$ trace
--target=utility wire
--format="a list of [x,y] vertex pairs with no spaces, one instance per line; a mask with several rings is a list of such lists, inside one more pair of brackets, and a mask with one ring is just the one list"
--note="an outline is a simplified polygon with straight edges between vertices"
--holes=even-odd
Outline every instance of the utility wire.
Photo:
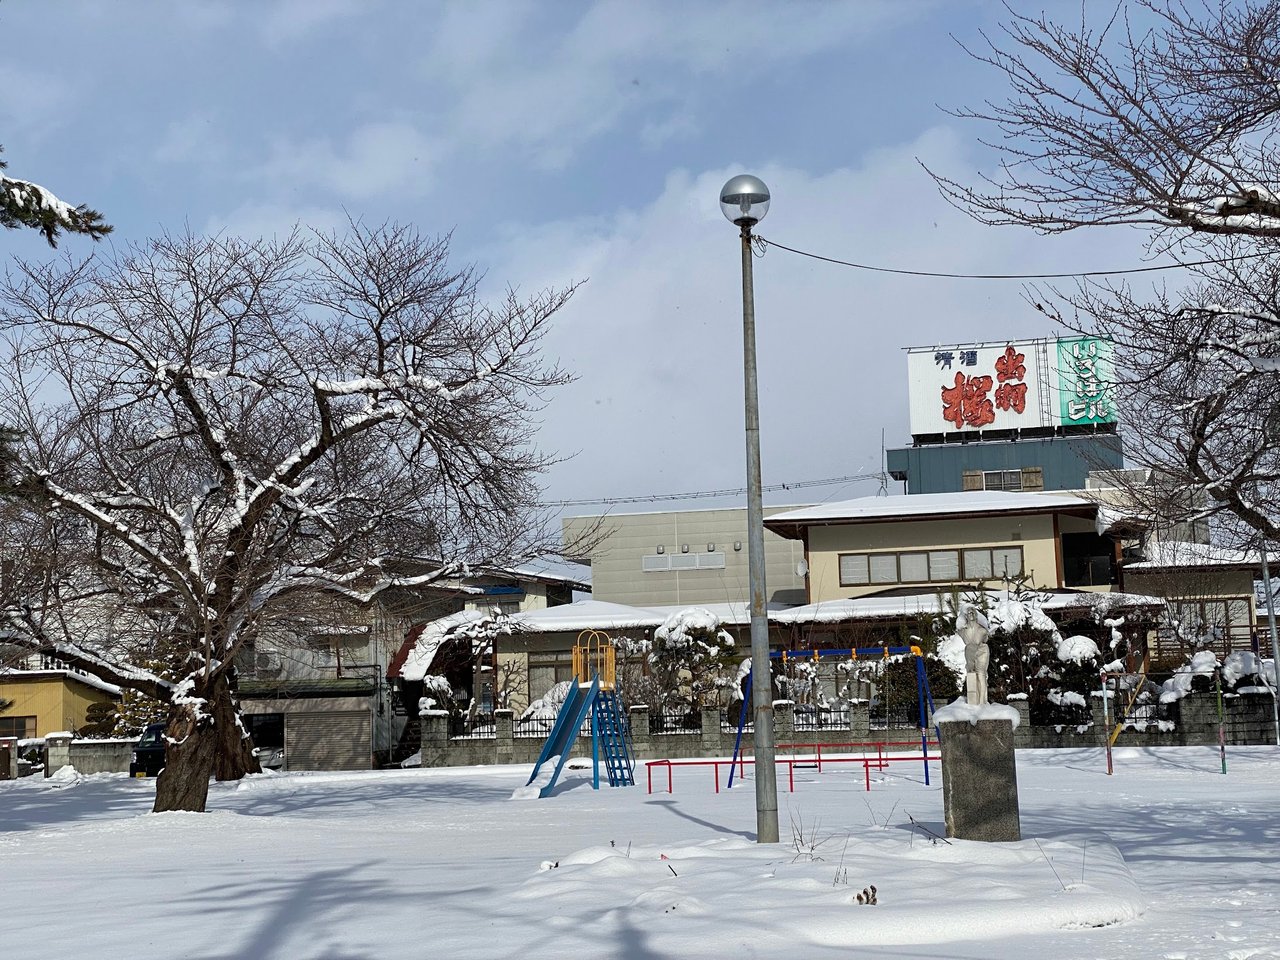
[[[725,489],[666,494],[655,494],[638,496],[552,501],[540,504],[545,507],[563,507],[597,505],[614,505],[649,502],[719,498],[746,495],[746,488]],[[762,486],[762,492],[775,492],[810,488],[866,480],[880,479],[882,473],[878,471],[873,473],[768,485]]]
[[1045,280],[1112,276],[1147,273],[1207,265],[1222,264],[1258,257],[1272,255],[1270,250],[1230,257],[1124,269],[1044,274],[968,274],[891,268],[841,260],[812,253],[787,246],[757,235],[755,239],[758,243],[820,261],[867,271],[900,275],[937,278],[987,280]]

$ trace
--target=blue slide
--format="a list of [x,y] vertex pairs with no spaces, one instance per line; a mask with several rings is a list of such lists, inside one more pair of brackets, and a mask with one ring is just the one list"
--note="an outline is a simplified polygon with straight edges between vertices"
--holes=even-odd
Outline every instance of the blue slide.
[[572,684],[569,693],[561,707],[551,734],[545,744],[526,786],[532,784],[537,777],[541,766],[553,757],[557,758],[555,768],[549,782],[539,790],[539,798],[545,798],[553,789],[574,745],[577,736],[599,692],[599,677],[597,673],[590,687],[585,689],[576,683]]

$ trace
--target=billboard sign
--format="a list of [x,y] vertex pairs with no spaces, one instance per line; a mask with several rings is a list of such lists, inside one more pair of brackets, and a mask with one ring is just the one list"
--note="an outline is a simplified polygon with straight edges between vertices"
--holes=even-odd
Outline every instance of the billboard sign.
[[1028,340],[912,348],[908,352],[910,426],[912,435],[1060,427],[1070,425],[1112,423],[1116,421],[1111,372],[1111,343],[1095,337],[1072,337],[1055,340]]

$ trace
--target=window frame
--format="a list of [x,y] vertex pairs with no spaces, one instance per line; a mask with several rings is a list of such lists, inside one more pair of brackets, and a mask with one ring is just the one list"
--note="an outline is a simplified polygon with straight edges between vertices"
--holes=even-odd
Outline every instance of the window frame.
[[[1025,554],[1023,544],[1011,543],[992,546],[864,552],[845,552],[837,554],[837,572],[840,587],[881,587],[886,586],[964,582],[996,578],[994,551],[1017,551],[1019,575],[1025,570]],[[986,551],[992,573],[986,577],[970,577],[967,572],[964,558],[966,553]],[[902,557],[904,556],[925,556],[927,580],[902,580]],[[892,557],[898,579],[891,581],[875,580],[872,575],[872,559]],[[954,558],[956,576],[935,575],[936,555],[949,555]],[[846,560],[862,560],[865,573],[865,580],[846,579]]]

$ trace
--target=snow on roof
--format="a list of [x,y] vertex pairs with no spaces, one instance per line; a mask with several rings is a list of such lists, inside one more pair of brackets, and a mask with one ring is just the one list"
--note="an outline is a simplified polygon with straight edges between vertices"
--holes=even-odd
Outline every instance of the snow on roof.
[[432,662],[440,646],[448,637],[451,631],[464,624],[483,619],[484,614],[473,610],[464,610],[429,622],[423,625],[412,645],[400,670],[400,676],[407,681],[419,681],[430,672]]
[[[820,602],[796,607],[770,614],[770,622],[777,624],[837,623],[854,620],[890,618],[919,615],[933,615],[942,612],[943,597],[936,593],[922,593],[913,595],[877,596]],[[1163,605],[1164,601],[1159,598],[1133,594],[1080,592],[1042,594],[1042,609],[1048,612],[1097,607],[1114,610]],[[987,594],[993,604],[1010,599],[1010,593],[1002,590],[988,590]]]
[[[1261,567],[1261,557],[1257,551],[1240,551],[1202,543],[1183,541],[1156,541],[1148,544],[1144,550],[1146,560],[1125,564],[1125,570],[1151,570],[1175,567],[1224,567],[1257,568]],[[1270,557],[1271,564],[1280,564],[1280,558]]]
[[824,504],[772,515],[764,523],[770,528],[816,524],[893,520],[945,515],[984,514],[1006,512],[1046,512],[1067,509],[1091,509],[1097,506],[1091,502],[1070,494],[991,491],[972,491],[955,493],[919,494],[888,497],[871,496]]
[[[514,633],[522,634],[577,632],[591,629],[606,630],[642,629],[660,626],[668,615],[665,611],[592,600],[586,600],[513,614],[508,619]],[[438,648],[458,627],[485,619],[487,614],[472,609],[446,616],[423,625],[416,638],[411,637],[412,645],[399,671],[401,678],[410,681],[420,680],[430,672]]]
[[[659,606],[646,608],[667,617],[685,610],[694,609],[707,610],[724,625],[741,626],[749,625],[751,618],[750,604],[746,601],[736,602]],[[791,605],[776,603],[767,603],[767,613],[771,621],[776,613],[791,609]]]
[[89,687],[99,690],[112,696],[121,696],[123,691],[120,687],[83,672],[67,669],[47,669],[35,670],[13,669],[0,669],[0,682],[11,680],[62,678],[73,680]]
[[579,631],[589,629],[627,629],[655,627],[664,622],[668,613],[657,609],[637,607],[597,600],[585,600],[514,614],[511,619],[516,630],[527,633],[545,633]]
[[545,555],[524,563],[502,568],[502,572],[507,572],[518,576],[553,582],[562,582],[586,591],[591,590],[591,568],[589,563],[583,563],[552,555]]

